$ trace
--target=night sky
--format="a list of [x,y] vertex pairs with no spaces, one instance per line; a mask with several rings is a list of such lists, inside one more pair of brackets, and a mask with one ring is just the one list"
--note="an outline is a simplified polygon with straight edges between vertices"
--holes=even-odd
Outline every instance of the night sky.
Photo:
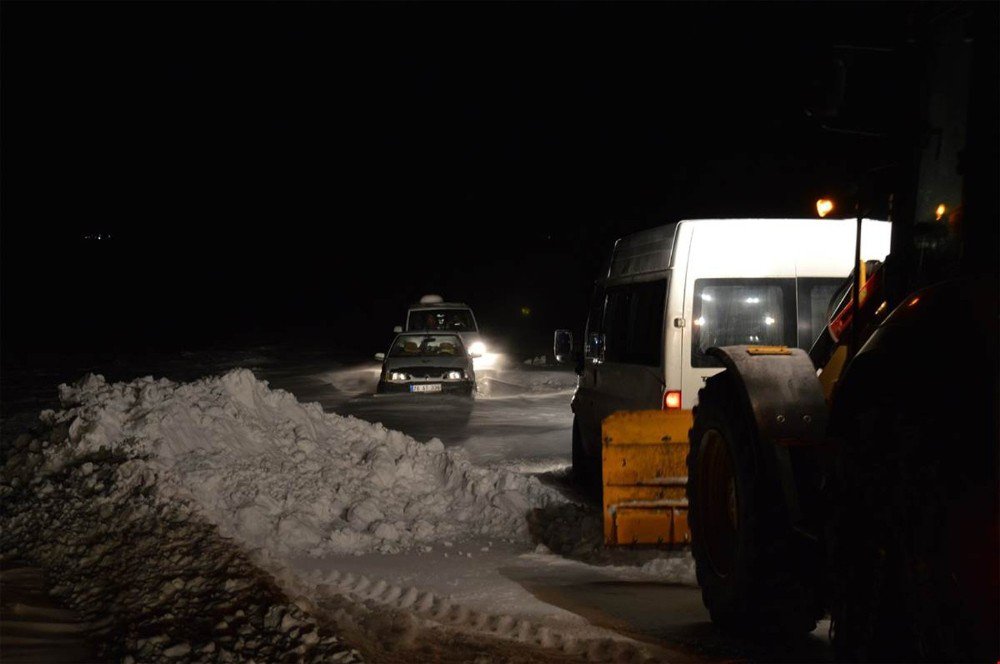
[[625,233],[684,218],[711,216],[811,216],[819,194],[846,195],[856,171],[879,161],[883,147],[868,139],[824,133],[807,114],[833,43],[885,44],[901,31],[903,4],[392,4],[2,3],[2,340],[4,353],[128,348],[157,350],[259,343],[319,343],[367,353],[380,350],[410,303],[429,291],[471,304],[485,330],[535,349],[558,327],[582,328],[591,283],[613,239]]

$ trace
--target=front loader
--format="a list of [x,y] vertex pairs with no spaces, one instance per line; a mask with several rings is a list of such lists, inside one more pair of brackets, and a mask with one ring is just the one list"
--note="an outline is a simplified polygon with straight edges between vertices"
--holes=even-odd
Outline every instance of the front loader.
[[[828,611],[837,658],[867,661],[1000,661],[1000,511],[998,505],[1000,362],[998,355],[998,218],[997,5],[946,6],[937,14],[919,5],[899,58],[908,79],[921,90],[911,118],[890,135],[896,148],[888,189],[867,195],[888,195],[893,205],[893,248],[884,265],[857,262],[851,282],[831,303],[827,327],[810,351],[783,347],[731,346],[709,350],[726,369],[707,380],[695,406],[686,459],[686,504],[670,493],[650,501],[672,509],[673,534],[683,512],[705,605],[715,623],[736,632],[793,634],[810,631]],[[650,414],[638,439],[650,440],[669,428]],[[605,421],[605,451],[625,443],[611,418]],[[931,206],[948,192],[960,198],[949,202],[950,216]],[[681,476],[673,465],[649,477]],[[615,530],[606,505],[606,534]],[[641,413],[613,415],[637,421]]]
[[[998,507],[998,373],[998,219],[997,6],[956,6],[913,22],[920,30],[900,48],[909,51],[902,61],[921,91],[908,132],[894,136],[899,149],[888,191],[894,206],[892,251],[882,265],[857,262],[848,297],[833,301],[827,327],[809,353],[796,349],[731,346],[709,350],[726,367],[701,389],[690,435],[687,494],[693,553],[705,603],[716,623],[739,630],[809,631],[828,609],[838,658],[871,661],[997,661],[1000,650],[1000,511]],[[946,204],[931,204],[947,195],[958,196]],[[928,140],[937,131],[951,139]]]

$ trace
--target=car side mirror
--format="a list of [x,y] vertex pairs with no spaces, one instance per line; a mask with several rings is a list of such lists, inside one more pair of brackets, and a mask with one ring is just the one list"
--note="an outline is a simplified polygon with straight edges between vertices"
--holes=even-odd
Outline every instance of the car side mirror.
[[474,352],[469,352],[468,354],[470,358],[476,359],[477,358],[481,358],[483,354]]
[[396,334],[399,334],[403,332],[403,327],[398,325],[393,328],[393,332]]
[[384,361],[386,357],[386,353],[380,352],[374,355],[375,359],[379,361]]
[[553,354],[557,363],[569,363],[573,358],[573,335],[571,331],[566,329],[559,329],[554,331],[553,350]]

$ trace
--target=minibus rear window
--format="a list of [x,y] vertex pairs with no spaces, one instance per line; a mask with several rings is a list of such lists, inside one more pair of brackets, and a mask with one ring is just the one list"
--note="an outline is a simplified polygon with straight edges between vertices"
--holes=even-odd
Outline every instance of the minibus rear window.
[[692,326],[692,353],[691,362],[693,367],[720,367],[719,361],[705,353],[709,348],[733,345],[776,345],[795,346],[797,329],[795,279],[699,279],[695,281]]

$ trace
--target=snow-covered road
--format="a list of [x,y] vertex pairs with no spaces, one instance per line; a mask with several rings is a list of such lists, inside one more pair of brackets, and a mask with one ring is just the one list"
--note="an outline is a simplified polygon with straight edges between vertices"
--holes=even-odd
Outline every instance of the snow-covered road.
[[[341,556],[299,561],[300,569],[321,578],[326,569],[337,570],[340,589],[358,584],[367,589],[382,582],[402,588],[420,587],[475,615],[494,614],[500,620],[528,623],[561,639],[614,634],[638,641],[642,654],[669,661],[707,661],[749,658],[776,661],[822,661],[831,659],[824,620],[812,637],[790,646],[755,642],[724,636],[711,625],[693,577],[693,568],[686,553],[607,551],[601,547],[597,508],[576,492],[569,476],[572,416],[570,405],[576,375],[562,368],[522,367],[494,373],[486,381],[486,387],[471,405],[460,400],[373,396],[379,369],[377,363],[357,362],[333,367],[319,363],[298,365],[283,363],[259,366],[254,372],[273,386],[293,392],[302,401],[318,401],[326,410],[379,423],[425,441],[438,437],[446,447],[461,448],[476,465],[531,474],[558,491],[574,504],[540,508],[533,515],[534,550],[516,542],[472,541],[414,554]],[[370,599],[362,589],[358,596]]]
[[[204,358],[187,357],[158,367],[128,363],[109,372],[109,379],[91,376],[58,389],[59,399],[41,418],[44,428],[20,441],[2,489],[26,502],[12,524],[59,516],[51,491],[64,490],[60,474],[70,467],[85,495],[94,483],[88,459],[105,458],[100,472],[111,480],[97,487],[128,487],[140,478],[157,510],[176,505],[197,524],[219,529],[221,547],[239,545],[260,568],[274,577],[288,598],[299,597],[368,659],[379,661],[464,661],[480,654],[506,661],[716,661],[720,660],[819,661],[831,659],[823,624],[812,637],[792,645],[731,639],[713,628],[701,603],[687,552],[607,550],[602,545],[599,509],[576,492],[569,477],[573,373],[557,368],[518,367],[492,373],[476,399],[372,396],[379,368],[375,363],[299,352],[269,353],[265,351]],[[164,569],[148,575],[151,585],[176,583],[177,571]],[[113,494],[115,508],[131,514],[127,494]],[[125,640],[116,647],[130,653],[142,643]],[[19,416],[4,421],[5,436],[18,426]],[[227,647],[220,641],[191,644],[200,649]],[[53,555],[66,566],[76,560],[57,551]],[[92,590],[84,584],[73,591],[83,598]],[[165,633],[183,636],[180,622]],[[173,379],[134,378],[148,373]],[[94,611],[115,611],[113,602]]]

